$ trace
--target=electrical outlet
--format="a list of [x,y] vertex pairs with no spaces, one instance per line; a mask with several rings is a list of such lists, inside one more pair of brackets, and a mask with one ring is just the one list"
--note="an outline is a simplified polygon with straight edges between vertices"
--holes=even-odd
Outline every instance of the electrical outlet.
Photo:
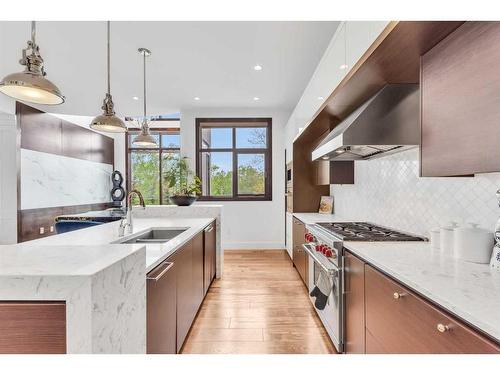
[[40,227],[39,230],[39,232],[42,236],[45,232],[45,228],[44,227]]

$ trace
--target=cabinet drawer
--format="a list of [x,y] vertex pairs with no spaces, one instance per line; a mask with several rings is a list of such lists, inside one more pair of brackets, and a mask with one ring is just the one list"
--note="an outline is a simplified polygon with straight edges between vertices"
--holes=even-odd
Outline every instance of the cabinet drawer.
[[[435,307],[406,288],[395,282],[366,264],[365,270],[366,326],[367,332],[366,353],[500,353],[500,347],[486,339],[447,313]],[[370,341],[369,337],[375,339]]]

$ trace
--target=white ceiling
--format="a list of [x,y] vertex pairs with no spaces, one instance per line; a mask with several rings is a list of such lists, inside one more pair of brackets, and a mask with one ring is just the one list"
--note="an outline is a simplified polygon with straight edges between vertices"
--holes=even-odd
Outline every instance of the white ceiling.
[[[153,51],[148,60],[148,114],[167,114],[195,107],[253,107],[291,109],[295,106],[336,29],[339,22],[111,22],[111,38],[112,92],[118,114],[132,116],[142,114],[142,58],[136,50],[141,46]],[[44,59],[48,78],[58,85],[66,97],[66,103],[60,106],[42,108],[50,112],[78,115],[94,115],[99,113],[106,88],[106,22],[37,22],[37,41]],[[0,22],[0,77],[23,68],[17,63],[30,35],[29,22]],[[259,72],[252,70],[255,64],[263,65],[263,70]],[[193,99],[200,96],[199,102]],[[133,100],[138,95],[139,101]]]

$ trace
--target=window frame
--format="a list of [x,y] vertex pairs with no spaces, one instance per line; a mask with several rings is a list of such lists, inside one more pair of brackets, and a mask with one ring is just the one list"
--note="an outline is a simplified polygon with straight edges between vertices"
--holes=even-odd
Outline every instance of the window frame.
[[173,153],[177,152],[180,156],[180,146],[175,148],[169,147],[161,147],[161,135],[164,134],[171,133],[180,134],[180,128],[171,128],[163,127],[161,128],[150,128],[151,134],[159,133],[160,144],[158,148],[136,147],[131,147],[129,140],[130,135],[138,134],[141,130],[140,128],[128,128],[127,132],[125,135],[126,168],[126,179],[127,191],[131,191],[132,187],[131,170],[131,154],[135,151],[158,151],[159,163],[158,175],[159,181],[159,205],[165,205],[163,194],[163,184],[161,176],[162,174],[162,153]]
[[[195,118],[196,130],[196,175],[202,179],[201,160],[202,152],[232,152],[233,179],[232,184],[232,196],[221,196],[201,195],[197,200],[204,201],[272,201],[272,118],[265,117],[263,118]],[[264,170],[264,182],[265,192],[261,195],[242,195],[238,194],[238,154],[264,154],[265,161]],[[249,128],[248,123],[264,123],[267,130],[266,137],[266,148],[240,148],[236,147],[236,128]],[[232,128],[232,148],[202,148],[202,129],[211,128],[223,128],[224,126],[214,124],[228,124],[226,127]],[[263,126],[254,126],[258,128]]]

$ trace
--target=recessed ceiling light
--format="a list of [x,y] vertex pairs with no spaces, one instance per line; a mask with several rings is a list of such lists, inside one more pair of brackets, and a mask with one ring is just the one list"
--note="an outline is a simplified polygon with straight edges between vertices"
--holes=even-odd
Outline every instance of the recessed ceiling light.
[[320,96],[318,96],[317,99],[321,101],[322,100],[324,100],[324,97]]
[[135,96],[133,96],[132,99],[137,101],[138,99],[139,101],[139,97]]
[[253,99],[254,101],[258,101],[261,99],[258,97],[254,97]]
[[348,68],[348,65],[347,64],[343,64],[338,67],[342,70],[344,70]]
[[260,65],[258,64],[256,65],[252,68],[256,71],[260,71],[264,68]]
[[198,97],[194,97],[194,98],[195,101],[199,101],[201,99]]

